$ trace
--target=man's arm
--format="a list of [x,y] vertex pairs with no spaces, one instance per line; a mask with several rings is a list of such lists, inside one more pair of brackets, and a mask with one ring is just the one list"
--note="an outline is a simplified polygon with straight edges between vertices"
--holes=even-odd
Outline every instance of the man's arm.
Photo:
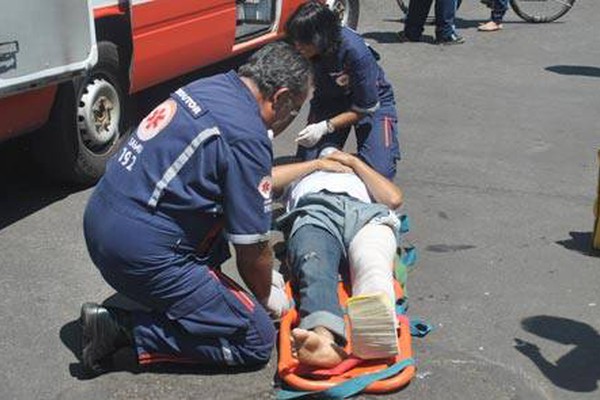
[[272,180],[273,190],[277,197],[280,195],[286,187],[294,181],[318,170],[321,170],[333,172],[352,172],[351,167],[344,165],[338,161],[323,159],[317,159],[308,161],[277,166],[273,167],[272,172]]
[[235,244],[234,246],[236,253],[236,261],[238,270],[243,280],[253,294],[261,301],[268,299],[271,291],[272,269],[273,258],[271,249],[268,240],[254,244],[245,245]]
[[399,208],[403,202],[403,195],[401,189],[392,182],[369,166],[357,157],[340,151],[337,151],[327,156],[327,159],[334,160],[352,168],[354,172],[358,175],[365,184],[376,202],[387,205],[391,209]]
[[350,110],[339,114],[329,120],[330,123],[336,131],[340,130],[353,125],[362,119],[366,114],[357,112],[358,111]]

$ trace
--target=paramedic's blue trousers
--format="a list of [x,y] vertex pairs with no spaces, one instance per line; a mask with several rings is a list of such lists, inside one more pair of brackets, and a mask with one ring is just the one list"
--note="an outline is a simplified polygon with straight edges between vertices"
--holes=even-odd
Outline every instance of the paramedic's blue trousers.
[[166,362],[232,366],[265,364],[269,361],[275,338],[274,327],[268,315],[255,299],[221,273],[210,269],[190,251],[180,251],[181,238],[149,225],[143,216],[137,215],[100,196],[95,196],[89,202],[84,218],[84,228],[87,245],[92,259],[104,278],[115,290],[149,308],[150,312],[136,311],[133,315],[135,344],[140,364]]

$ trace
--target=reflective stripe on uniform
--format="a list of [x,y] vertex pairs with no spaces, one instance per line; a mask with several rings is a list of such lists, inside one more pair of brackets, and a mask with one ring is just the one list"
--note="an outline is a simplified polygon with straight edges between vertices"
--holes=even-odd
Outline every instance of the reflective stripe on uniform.
[[225,338],[219,337],[218,339],[221,345],[221,348],[223,356],[225,363],[229,366],[235,366],[236,364],[235,360],[234,360],[232,351],[230,347],[229,341]]
[[201,144],[207,139],[216,135],[220,135],[220,131],[215,126],[204,130],[197,135],[177,158],[174,162],[165,172],[160,180],[156,185],[154,190],[147,204],[152,208],[156,208],[163,191],[171,181],[172,179],[176,177],[179,172],[189,160]]
[[351,106],[351,110],[359,113],[366,114],[371,114],[378,110],[379,109],[381,105],[379,101],[372,107],[368,108],[362,108],[354,104]]
[[228,240],[234,244],[244,245],[257,243],[267,241],[270,239],[270,232],[262,234],[235,234],[225,233]]

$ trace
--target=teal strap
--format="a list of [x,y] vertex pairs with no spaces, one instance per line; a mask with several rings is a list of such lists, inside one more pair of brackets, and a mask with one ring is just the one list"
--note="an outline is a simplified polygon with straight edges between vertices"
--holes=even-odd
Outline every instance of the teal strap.
[[423,337],[427,335],[433,329],[431,325],[424,321],[420,319],[416,318],[411,318],[410,323],[410,330],[411,336],[416,337]]
[[414,246],[411,246],[407,247],[403,247],[402,250],[402,256],[401,261],[404,265],[410,269],[410,267],[412,267],[416,264],[417,260],[417,251],[415,247]]
[[408,233],[410,230],[410,221],[408,215],[404,214],[403,214],[399,216],[399,218],[401,223],[400,232],[403,234]]
[[[404,290],[407,282],[408,274],[408,270],[407,266],[401,261],[401,256],[398,252],[394,257],[394,277],[401,285]],[[399,248],[399,253],[401,250]]]
[[398,374],[408,366],[414,365],[414,359],[408,358],[400,362],[394,364],[384,370],[369,374],[362,375],[348,380],[324,391],[302,391],[278,390],[276,400],[300,399],[313,396],[318,398],[331,399],[345,399],[361,392],[372,383],[381,380],[391,377]]
[[401,298],[403,299],[398,299],[396,302],[395,309],[396,307],[396,315],[402,315],[406,314],[408,307],[408,303],[406,300],[406,298]]

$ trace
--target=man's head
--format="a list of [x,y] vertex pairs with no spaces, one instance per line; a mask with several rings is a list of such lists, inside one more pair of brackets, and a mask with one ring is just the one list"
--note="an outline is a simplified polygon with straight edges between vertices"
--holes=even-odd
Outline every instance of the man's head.
[[254,85],[257,92],[259,105],[261,110],[261,115],[267,126],[273,130],[276,136],[284,130],[298,113],[312,88],[312,70],[310,64],[289,44],[282,42],[277,42],[267,45],[252,55],[247,63],[241,66],[238,73],[243,78],[249,79]]
[[337,147],[329,145],[328,146],[323,148],[319,153],[319,158],[324,158],[331,154],[341,150],[337,148]]

